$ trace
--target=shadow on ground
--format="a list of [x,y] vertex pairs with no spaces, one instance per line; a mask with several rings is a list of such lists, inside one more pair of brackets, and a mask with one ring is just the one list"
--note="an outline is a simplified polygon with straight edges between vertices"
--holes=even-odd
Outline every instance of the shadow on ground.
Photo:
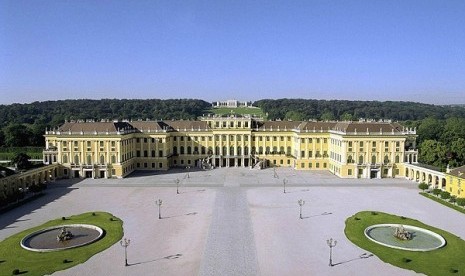
[[58,180],[54,182],[49,183],[47,189],[44,190],[44,194],[34,199],[9,210],[4,211],[1,215],[0,225],[0,229],[12,228],[16,228],[17,226],[11,224],[18,222],[29,220],[30,219],[18,219],[25,215],[29,214],[47,204],[56,200],[65,195],[69,193],[73,190],[78,188],[73,188],[72,186],[82,181],[82,179],[68,179]]

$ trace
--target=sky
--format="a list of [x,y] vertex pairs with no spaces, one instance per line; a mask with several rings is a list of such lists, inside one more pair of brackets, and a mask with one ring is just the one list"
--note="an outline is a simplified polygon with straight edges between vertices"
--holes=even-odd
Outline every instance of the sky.
[[0,104],[27,103],[37,101],[71,99],[131,98],[144,99],[193,98],[211,101],[232,99],[247,100],[290,98],[398,101],[410,101],[437,104],[465,104],[465,0],[431,1],[387,0],[345,1],[341,0],[269,1],[214,0],[210,1],[147,1],[73,0],[48,1],[0,0]]

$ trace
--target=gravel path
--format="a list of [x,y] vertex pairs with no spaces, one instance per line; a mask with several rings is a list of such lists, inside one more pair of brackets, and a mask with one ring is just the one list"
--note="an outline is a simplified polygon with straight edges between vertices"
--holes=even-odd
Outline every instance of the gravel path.
[[247,199],[246,191],[238,187],[232,187],[228,186],[218,190],[215,202],[215,209],[209,231],[205,251],[203,256],[199,275],[259,275],[259,272],[254,239]]

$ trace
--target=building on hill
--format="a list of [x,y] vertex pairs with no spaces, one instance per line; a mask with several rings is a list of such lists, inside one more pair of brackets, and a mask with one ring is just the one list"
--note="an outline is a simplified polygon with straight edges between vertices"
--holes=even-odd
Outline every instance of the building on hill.
[[221,107],[230,108],[249,107],[252,107],[252,102],[248,101],[229,100],[225,100],[227,101],[217,101],[212,103],[212,107],[217,108],[223,108]]
[[65,173],[70,177],[116,178],[125,177],[135,170],[165,170],[175,167],[196,167],[203,168],[226,167],[240,167],[261,168],[279,166],[291,167],[300,170],[328,170],[341,178],[372,178],[405,177],[404,163],[416,163],[418,153],[415,147],[416,131],[406,128],[397,123],[368,121],[352,122],[280,121],[266,121],[246,116],[242,117],[232,116],[228,117],[208,116],[195,121],[139,121],[67,122],[58,128],[45,132],[46,146],[44,157],[44,163],[58,163],[65,167]]

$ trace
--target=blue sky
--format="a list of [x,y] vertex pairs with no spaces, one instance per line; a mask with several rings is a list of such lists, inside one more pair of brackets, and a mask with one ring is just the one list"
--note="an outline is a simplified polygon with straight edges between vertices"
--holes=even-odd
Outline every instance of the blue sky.
[[42,1],[0,0],[0,104],[19,103],[59,99],[86,98],[199,98],[209,101],[230,99],[253,100],[268,98],[291,98],[412,101],[440,104],[465,103],[465,1],[397,1],[393,0],[341,1],[172,1],[108,1],[104,0],[84,1]]

